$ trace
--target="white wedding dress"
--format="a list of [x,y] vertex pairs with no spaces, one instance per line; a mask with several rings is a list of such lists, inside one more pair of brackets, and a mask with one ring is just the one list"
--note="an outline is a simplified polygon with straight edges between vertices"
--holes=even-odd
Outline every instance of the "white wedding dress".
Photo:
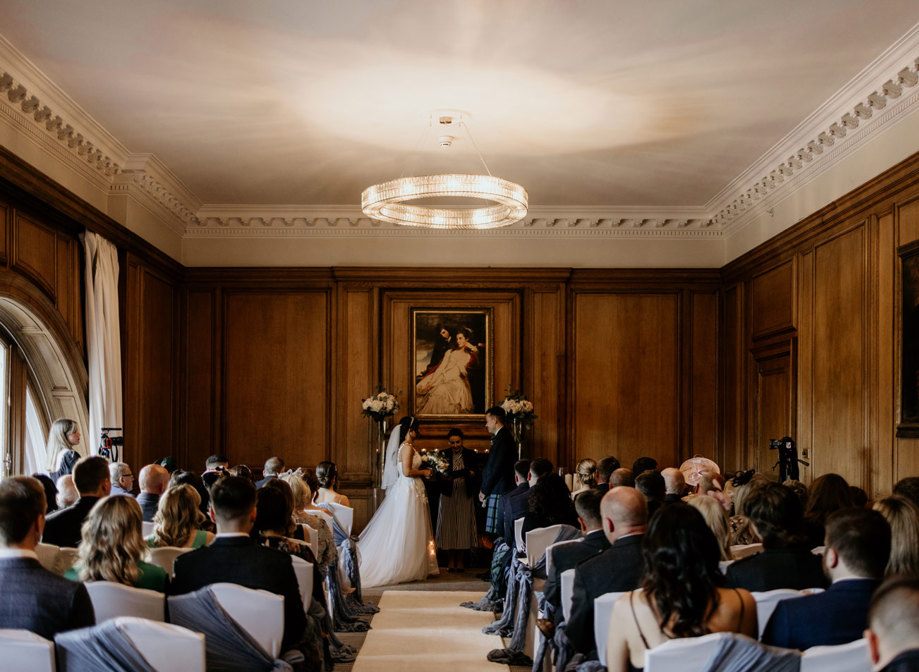
[[421,478],[404,476],[401,467],[401,458],[405,450],[413,451],[412,470],[421,468],[421,457],[410,444],[404,443],[399,447],[398,457],[400,465],[395,483],[389,487],[383,502],[359,537],[360,574],[362,588],[421,580],[439,573],[426,492]]

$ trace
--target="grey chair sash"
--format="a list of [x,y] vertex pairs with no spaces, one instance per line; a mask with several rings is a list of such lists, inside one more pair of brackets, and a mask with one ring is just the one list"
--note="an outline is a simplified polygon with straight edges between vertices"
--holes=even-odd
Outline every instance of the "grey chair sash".
[[708,672],[799,672],[801,663],[801,652],[763,645],[751,638],[736,634],[721,640],[710,658],[702,669]]
[[61,633],[55,636],[55,649],[58,660],[58,669],[64,672],[156,672],[139,652],[114,619],[95,626]]

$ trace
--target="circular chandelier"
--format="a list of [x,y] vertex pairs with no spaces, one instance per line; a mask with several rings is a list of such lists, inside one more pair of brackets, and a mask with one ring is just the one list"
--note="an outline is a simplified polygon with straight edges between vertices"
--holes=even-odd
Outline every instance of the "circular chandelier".
[[[526,216],[528,205],[528,194],[522,186],[491,174],[463,121],[464,113],[449,110],[432,114],[432,127],[436,124],[441,128],[463,126],[487,174],[439,174],[404,177],[368,187],[362,193],[362,211],[370,218],[399,225],[438,229],[455,229],[459,230],[499,228],[513,224]],[[486,206],[460,207],[422,204],[417,201],[446,198],[473,199],[489,202]],[[449,134],[438,137],[439,146],[449,149],[455,138]]]

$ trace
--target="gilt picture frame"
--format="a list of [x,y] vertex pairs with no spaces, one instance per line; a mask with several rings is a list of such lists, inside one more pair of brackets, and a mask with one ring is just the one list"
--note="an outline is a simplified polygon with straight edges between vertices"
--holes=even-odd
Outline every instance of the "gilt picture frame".
[[912,438],[919,438],[919,240],[897,248],[900,262],[900,323],[898,332],[899,376],[898,420],[896,431],[897,437]]

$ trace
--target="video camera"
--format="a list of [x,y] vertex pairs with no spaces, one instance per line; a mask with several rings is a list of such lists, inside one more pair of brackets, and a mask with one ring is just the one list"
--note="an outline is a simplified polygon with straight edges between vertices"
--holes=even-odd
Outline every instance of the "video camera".
[[810,467],[809,463],[798,458],[798,452],[794,441],[791,437],[787,436],[779,440],[773,439],[770,440],[770,450],[777,450],[779,459],[772,468],[773,472],[778,465],[779,469],[779,483],[783,482],[788,479],[795,480],[799,480],[799,471],[798,462]]
[[124,436],[109,436],[109,432],[122,432],[122,427],[103,427],[101,430],[101,438],[98,450],[98,455],[106,458],[111,462],[119,462],[120,452],[124,445]]

